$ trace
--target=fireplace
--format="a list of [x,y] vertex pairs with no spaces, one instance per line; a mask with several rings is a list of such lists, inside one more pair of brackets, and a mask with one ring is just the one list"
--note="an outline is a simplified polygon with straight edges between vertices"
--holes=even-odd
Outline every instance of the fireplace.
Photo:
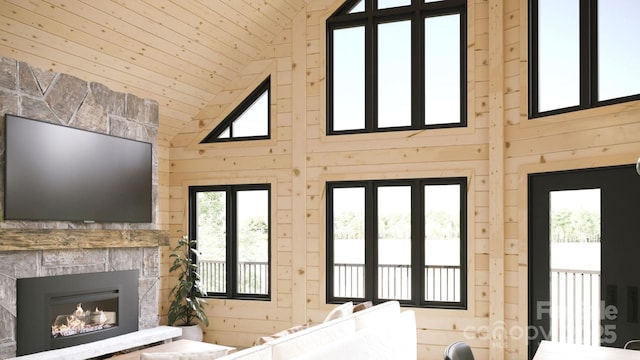
[[16,343],[18,356],[54,349],[72,346],[104,339],[138,330],[138,270],[78,274],[17,279],[17,326]]

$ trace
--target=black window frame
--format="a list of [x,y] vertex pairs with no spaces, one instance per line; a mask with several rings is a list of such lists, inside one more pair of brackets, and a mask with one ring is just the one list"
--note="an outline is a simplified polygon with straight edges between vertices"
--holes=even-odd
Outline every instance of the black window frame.
[[[271,138],[271,85],[270,76],[269,76],[257,86],[236,108],[225,117],[223,121],[216,126],[200,143],[202,144],[209,143],[216,143],[238,141],[265,140]],[[234,137],[233,134],[233,122],[242,116],[244,112],[256,102],[266,91],[267,97],[267,135],[242,136]],[[229,128],[229,137],[223,138],[219,138],[220,135]]]
[[[422,0],[412,0],[411,5],[381,9],[377,9],[377,0],[365,0],[365,11],[349,13],[352,8],[358,4],[359,0],[352,0],[346,2],[328,18],[326,24],[327,54],[326,60],[327,68],[327,110],[326,114],[327,122],[326,134],[331,135],[429,129],[467,127],[467,115],[467,0],[445,0],[427,3]],[[424,72],[424,18],[446,15],[460,14],[460,123],[424,124],[425,109],[424,100],[425,83]],[[374,29],[380,24],[400,20],[412,20],[411,72],[412,76],[411,93],[411,126],[404,126],[379,128],[377,118],[377,78],[376,65],[377,61],[376,48],[377,40]],[[333,107],[333,30],[352,27],[365,26],[365,125],[363,129],[334,130]]]
[[[226,292],[207,292],[207,298],[217,298],[247,300],[260,300],[267,301],[271,300],[271,295],[272,279],[271,275],[272,269],[272,260],[271,253],[272,239],[271,188],[271,184],[265,184],[225,185],[215,185],[189,186],[188,190],[189,194],[189,212],[188,216],[189,226],[189,238],[196,240],[195,247],[197,250],[197,224],[196,207],[197,203],[196,194],[200,192],[223,192],[227,193],[226,200],[226,279]],[[268,289],[267,294],[242,293],[238,291],[237,274],[237,228],[235,224],[236,217],[235,213],[237,208],[237,192],[248,190],[264,190],[268,191],[268,224],[269,228],[268,235],[268,269],[267,273]],[[196,261],[195,254],[192,254],[193,261]]]
[[[411,258],[411,300],[398,300],[401,305],[414,307],[467,310],[467,293],[468,279],[467,256],[468,227],[467,220],[467,208],[468,204],[467,193],[467,177],[449,177],[447,178],[431,178],[388,180],[335,181],[326,183],[326,302],[332,304],[339,304],[348,301],[361,302],[371,300],[374,304],[390,300],[386,298],[382,299],[378,298],[377,274],[377,214],[375,198],[377,188],[385,186],[412,186],[411,203],[411,211],[412,215],[411,224],[412,231],[411,242],[412,251]],[[424,221],[425,216],[424,187],[428,185],[455,185],[460,185],[460,301],[431,301],[425,300],[425,282],[424,269],[426,261],[425,256],[424,230],[425,226]],[[333,189],[361,187],[365,189],[365,234],[364,297],[338,297],[333,294],[334,265],[333,228]]]
[[529,20],[529,97],[529,119],[533,119],[553,115],[566,113],[636,100],[640,100],[640,93],[632,95],[599,101],[598,96],[598,17],[597,8],[598,0],[579,0],[579,6],[580,48],[579,52],[580,84],[579,104],[575,106],[549,110],[540,112],[538,108],[539,94],[539,77],[538,70],[539,66],[538,53],[539,38],[538,33],[539,28],[538,23],[538,0],[528,0]]

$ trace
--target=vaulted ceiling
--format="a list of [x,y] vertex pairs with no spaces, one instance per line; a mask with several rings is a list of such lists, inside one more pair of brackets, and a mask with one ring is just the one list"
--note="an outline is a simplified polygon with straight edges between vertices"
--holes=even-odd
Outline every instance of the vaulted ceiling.
[[160,107],[160,139],[168,141],[221,91],[248,64],[285,29],[310,0],[0,0],[0,55],[26,62],[35,67],[70,74],[88,81],[99,82],[114,90],[157,100]]

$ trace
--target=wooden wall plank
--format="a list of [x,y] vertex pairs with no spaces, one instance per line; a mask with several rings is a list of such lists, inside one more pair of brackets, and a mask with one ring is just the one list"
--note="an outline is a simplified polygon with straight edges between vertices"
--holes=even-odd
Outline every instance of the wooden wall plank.
[[[28,26],[38,25],[37,29],[58,34],[64,34],[64,42],[82,45],[97,52],[101,52],[118,58],[125,62],[135,63],[138,67],[161,73],[173,68],[176,72],[181,69],[185,69],[185,74],[180,80],[211,92],[219,91],[226,81],[220,83],[221,77],[211,79],[211,72],[175,57],[167,56],[167,54],[145,44],[135,37],[131,37],[104,26],[98,24],[69,12],[60,7],[47,6],[43,3],[34,3],[34,11],[29,11],[19,6],[25,6],[24,2],[16,1],[15,4],[8,3],[3,5],[3,9],[12,14],[12,18]],[[60,44],[53,43],[48,45],[60,46]]]
[[[168,25],[169,31],[178,33],[192,43],[194,53],[204,53],[195,46],[201,46],[206,48],[213,58],[222,60],[215,69],[227,69],[237,71],[255,55],[255,50],[248,54],[238,51],[237,44],[233,42],[226,42],[216,36],[219,31],[217,28],[202,28],[203,24],[201,16],[189,12],[176,4],[170,2],[166,3],[161,3],[156,1],[136,2],[117,0],[111,0],[116,3],[136,13],[138,18],[145,18],[144,21],[149,21],[164,26]],[[143,24],[143,28],[154,28],[148,25]],[[162,33],[159,31],[154,34],[162,36]],[[217,71],[216,74],[222,73],[222,71]],[[134,24],[138,26],[139,22]],[[219,64],[225,64],[223,67]]]
[[[154,46],[164,50],[167,54],[188,59],[206,69],[216,69],[216,74],[224,75],[224,69],[240,71],[242,62],[223,62],[224,66],[214,61],[214,57],[203,56],[211,51],[199,42],[193,41],[187,36],[179,31],[173,31],[170,26],[164,26],[172,23],[164,14],[155,12],[151,14],[153,7],[143,7],[144,10],[137,10],[134,6],[138,2],[124,2],[108,1],[97,3],[90,1],[83,1],[84,6],[71,3],[66,0],[56,0],[60,2],[65,1],[65,8],[74,10],[77,14],[107,26],[114,27],[126,34],[134,34],[148,42],[148,46]],[[111,17],[105,17],[105,13],[117,14],[118,21],[114,21]],[[152,16],[161,18],[149,18]]]
[[[299,209],[292,212],[292,236],[294,240],[292,244],[292,253],[300,255],[293,257],[291,266],[292,270],[293,297],[292,320],[293,324],[305,323],[307,318],[307,280],[308,276],[307,257],[307,244],[305,240],[307,236],[307,229],[306,212],[299,210],[307,208],[307,175],[306,171],[307,165],[306,155],[307,151],[307,143],[306,136],[291,137],[292,209]],[[286,71],[291,71],[292,87],[292,115],[293,120],[292,133],[301,134],[306,134],[306,114],[307,108],[306,79],[307,75],[306,70],[306,16],[305,12],[300,12],[294,19],[293,23],[292,56],[292,64],[296,64]],[[282,75],[277,78],[282,80]]]
[[504,359],[506,336],[504,327],[505,311],[504,305],[505,299],[504,273],[505,269],[504,252],[504,179],[505,174],[504,159],[504,73],[504,9],[502,0],[489,0],[489,116],[490,120],[489,149],[489,208],[490,212],[489,225],[489,243],[490,259],[489,270],[490,274],[489,289],[489,302],[490,355],[491,359],[499,360]]

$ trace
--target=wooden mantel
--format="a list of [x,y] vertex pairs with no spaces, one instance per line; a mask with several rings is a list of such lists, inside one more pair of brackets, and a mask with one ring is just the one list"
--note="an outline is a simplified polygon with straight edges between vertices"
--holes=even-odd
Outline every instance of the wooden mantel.
[[54,250],[59,249],[82,249],[115,248],[152,247],[165,246],[169,245],[169,232],[165,230],[114,229],[38,229],[29,228],[25,229],[0,229],[0,251]]

